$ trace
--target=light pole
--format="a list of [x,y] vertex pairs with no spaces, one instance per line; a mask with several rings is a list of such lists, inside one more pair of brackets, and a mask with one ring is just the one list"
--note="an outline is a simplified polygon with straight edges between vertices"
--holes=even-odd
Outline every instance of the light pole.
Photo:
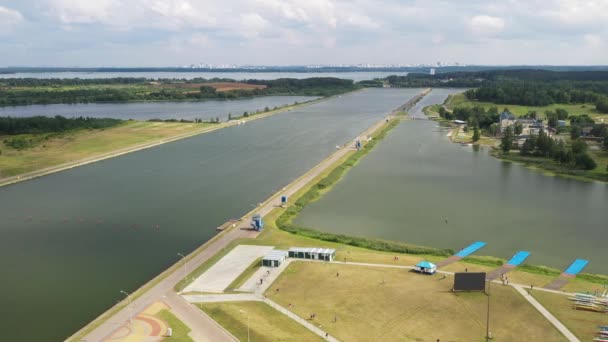
[[133,315],[132,309],[130,297],[129,293],[123,290],[119,291],[126,296],[127,300],[127,305],[129,312],[129,324],[132,324],[132,313]]
[[492,338],[490,334],[489,326],[490,324],[490,295],[491,281],[489,281],[488,284],[488,288],[487,295],[488,299],[487,304],[487,313],[486,332],[486,340],[487,342],[491,340]]
[[187,272],[187,264],[185,256],[181,253],[177,253],[178,256],[182,257],[182,258],[184,261],[184,279],[186,283],[188,282],[187,277],[188,273]]
[[249,313],[243,310],[240,310],[240,312],[246,314],[247,316],[247,341],[250,342],[250,318]]

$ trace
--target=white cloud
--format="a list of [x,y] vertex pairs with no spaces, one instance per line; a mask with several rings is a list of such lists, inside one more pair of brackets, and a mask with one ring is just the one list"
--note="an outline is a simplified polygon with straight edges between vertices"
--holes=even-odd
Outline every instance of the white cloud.
[[585,44],[589,47],[594,48],[601,47],[603,43],[603,40],[601,36],[597,34],[585,34],[583,37]]
[[505,23],[502,18],[485,15],[478,15],[471,18],[470,23],[470,27],[472,31],[476,34],[483,35],[490,35],[501,32],[505,27]]
[[[234,62],[251,63],[255,61],[272,64],[376,62],[399,63],[420,63],[439,60],[459,61],[465,63],[531,63],[539,62],[573,64],[594,61],[605,64],[601,57],[608,55],[608,0],[508,0],[502,1],[396,0],[48,0],[8,0],[19,4],[18,10],[27,14],[27,21],[16,11],[0,7],[0,32],[12,32],[1,40],[0,64],[22,63],[22,57],[47,61],[58,65],[68,63],[67,56],[74,56],[70,64],[79,64],[77,57],[84,51],[92,55],[86,62],[101,65],[109,63],[109,56],[116,58],[114,64],[130,65],[143,63],[140,51],[156,51],[146,62],[161,65],[175,65],[200,60],[212,63]],[[13,49],[21,41],[30,41],[28,51],[19,56]],[[115,42],[115,48],[109,53],[104,43]],[[244,48],[251,49],[248,55],[238,54]],[[24,30],[13,30],[20,22]],[[510,53],[515,47],[518,53]]]
[[246,13],[240,15],[240,26],[239,30],[241,35],[245,37],[251,38],[256,37],[263,31],[270,26],[269,22],[256,13]]
[[212,6],[206,1],[178,0],[97,0],[93,1],[71,0],[46,0],[51,12],[55,14],[63,24],[101,24],[115,28],[126,29],[137,27],[149,27],[173,30],[178,30],[185,27],[212,27],[216,25],[217,20],[211,13]]
[[22,15],[20,12],[4,7],[0,6],[0,32],[10,30],[24,20]]

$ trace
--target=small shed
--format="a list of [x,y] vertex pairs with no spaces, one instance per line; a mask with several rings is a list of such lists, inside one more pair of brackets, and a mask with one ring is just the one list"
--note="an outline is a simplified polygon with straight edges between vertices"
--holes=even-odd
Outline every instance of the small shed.
[[433,274],[435,273],[437,269],[436,265],[430,262],[426,261],[422,261],[415,265],[414,270],[420,273]]
[[262,258],[262,266],[269,267],[279,267],[286,259],[288,254],[286,251],[280,250],[272,250]]
[[336,255],[335,249],[317,248],[307,248],[293,247],[289,249],[288,254],[290,258],[294,258],[315,260],[332,261],[335,257],[335,253]]

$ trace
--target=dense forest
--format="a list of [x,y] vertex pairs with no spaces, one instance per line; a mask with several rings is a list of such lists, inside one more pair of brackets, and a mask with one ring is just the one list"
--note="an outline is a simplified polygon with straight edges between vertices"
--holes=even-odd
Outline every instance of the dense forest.
[[461,87],[472,88],[465,93],[468,99],[497,103],[534,106],[543,106],[553,104],[594,103],[598,111],[608,114],[608,71],[565,71],[561,72],[544,70],[489,70],[491,71],[467,72],[452,72],[433,75],[425,74],[410,74],[406,76],[390,76],[386,80],[393,87]]
[[134,101],[171,101],[217,99],[233,99],[245,97],[272,95],[303,95],[324,97],[344,93],[362,87],[349,80],[334,78],[284,79],[270,80],[248,80],[243,83],[267,86],[262,89],[238,89],[226,91],[217,91],[211,86],[201,86],[198,92],[189,87],[169,86],[183,84],[201,84],[217,82],[235,82],[227,79],[157,80],[152,83],[148,80],[143,78],[82,79],[28,79],[8,79],[0,81],[0,106],[65,103],[121,102]]

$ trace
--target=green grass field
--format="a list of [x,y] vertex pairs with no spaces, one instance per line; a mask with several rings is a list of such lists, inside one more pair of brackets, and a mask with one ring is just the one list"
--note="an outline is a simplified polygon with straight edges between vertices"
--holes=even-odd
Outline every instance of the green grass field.
[[251,341],[321,341],[322,339],[291,319],[264,303],[260,302],[231,302],[227,303],[212,303],[198,304],[196,305],[241,341],[247,341],[247,334],[248,320],[249,318],[250,338]]
[[22,150],[16,150],[6,146],[3,142],[7,136],[0,136],[0,178],[9,177],[91,157],[134,146],[164,139],[209,128],[213,124],[203,123],[174,123],[130,121],[116,127],[97,130],[80,130],[53,136],[49,139],[44,139],[34,147]]
[[192,330],[176,317],[168,310],[164,309],[155,316],[165,321],[172,330],[172,337],[165,337],[161,340],[165,340],[179,342],[194,342],[188,334]]
[[593,103],[585,104],[554,104],[547,106],[538,107],[532,106],[513,105],[503,104],[497,104],[489,102],[469,101],[464,94],[455,94],[457,95],[450,96],[446,102],[446,104],[449,108],[453,108],[463,106],[481,106],[485,108],[497,107],[500,112],[505,108],[508,108],[510,112],[518,116],[524,115],[530,111],[537,111],[541,118],[545,118],[545,111],[553,111],[558,108],[565,109],[572,116],[576,115],[587,114],[596,119],[599,123],[602,119],[608,124],[608,114],[604,114],[597,112]]
[[[455,294],[450,291],[453,281],[451,276],[441,280],[439,275],[430,276],[417,274],[402,269],[382,268],[325,263],[293,262],[266,293],[269,298],[286,307],[291,304],[291,310],[305,319],[315,312],[314,323],[340,340],[353,341],[407,340],[412,341],[483,341],[486,333],[487,296],[483,293],[461,293]],[[494,284],[490,290],[491,310],[490,330],[495,341],[565,341],[564,337],[513,288]]]
[[539,291],[532,291],[532,295],[550,312],[558,319],[574,334],[582,341],[591,341],[596,335],[598,325],[608,325],[608,318],[606,314],[572,309],[572,302],[565,296]]

